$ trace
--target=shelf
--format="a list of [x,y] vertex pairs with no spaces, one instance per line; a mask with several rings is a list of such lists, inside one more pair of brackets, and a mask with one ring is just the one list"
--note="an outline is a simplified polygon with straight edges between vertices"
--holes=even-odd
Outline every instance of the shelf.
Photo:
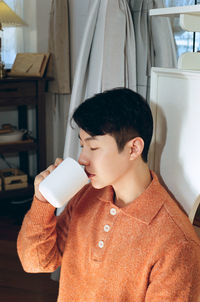
[[149,11],[149,15],[152,16],[161,16],[165,17],[176,16],[181,14],[185,14],[194,15],[200,16],[200,5],[193,5],[189,6],[182,6],[174,7],[164,8],[152,9]]
[[[6,112],[12,107],[17,112],[18,118],[18,129],[29,129],[29,118],[28,109],[32,107],[35,109],[35,118],[36,138],[29,137],[24,140],[10,143],[0,143],[0,154],[5,154],[5,158],[9,154],[17,154],[19,161],[19,169],[23,171],[28,175],[30,174],[30,157],[34,151],[35,154],[37,167],[35,175],[46,169],[46,136],[45,109],[46,105],[45,94],[49,78],[24,77],[8,77],[0,79],[0,110],[6,108]],[[15,200],[23,200],[33,196],[33,186],[29,185],[28,188],[9,191],[0,191],[0,201],[6,201],[10,199]],[[30,179],[30,184],[34,181]]]
[[148,12],[150,16],[171,17],[180,16],[180,25],[183,29],[187,31],[198,32],[200,31],[200,5],[192,5],[190,6],[183,6],[164,8],[152,9]]
[[3,201],[11,199],[15,199],[17,200],[18,198],[23,197],[23,199],[33,196],[34,190],[34,188],[32,184],[29,184],[27,188],[19,189],[4,191],[0,191],[0,200]]
[[12,98],[14,97],[8,97],[4,98],[0,96],[0,106],[3,107],[9,107],[25,105],[28,106],[35,105],[37,102],[37,98],[35,96],[31,97],[31,96],[26,98],[26,100],[25,101],[24,97]]
[[178,69],[189,70],[200,70],[200,53],[198,52],[188,52],[181,54],[181,55],[178,59]]
[[11,143],[0,143],[0,153],[7,153],[14,152],[12,153],[18,152],[36,150],[37,148],[37,143],[32,140],[33,139],[27,139],[29,140],[24,140]]

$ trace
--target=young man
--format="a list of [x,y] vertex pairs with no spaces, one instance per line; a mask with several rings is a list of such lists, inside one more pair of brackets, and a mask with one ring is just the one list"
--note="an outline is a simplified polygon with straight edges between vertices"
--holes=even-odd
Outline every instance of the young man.
[[150,108],[140,95],[128,89],[120,88],[98,94],[82,103],[75,111],[73,117],[80,129],[80,141],[82,149],[79,159],[79,163],[84,166],[91,182],[78,192],[68,204],[62,214],[58,218],[54,214],[55,208],[45,200],[38,190],[39,183],[59,164],[60,159],[35,178],[35,194],[31,209],[26,215],[18,239],[18,251],[24,270],[28,272],[51,272],[61,265],[60,284],[58,302],[198,302],[200,298],[200,243],[188,219],[160,184],[154,172],[149,170],[147,163],[147,155],[152,135],[153,123]]

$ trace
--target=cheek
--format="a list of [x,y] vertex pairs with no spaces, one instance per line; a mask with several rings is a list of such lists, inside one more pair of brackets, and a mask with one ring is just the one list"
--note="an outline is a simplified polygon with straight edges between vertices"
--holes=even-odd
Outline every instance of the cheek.
[[110,151],[99,154],[101,153],[99,153],[96,158],[96,167],[98,170],[98,171],[103,173],[106,178],[111,176],[114,175],[119,172],[120,168],[120,164],[122,160],[118,153],[114,152],[108,152]]
[[91,161],[99,170],[102,166],[102,168],[106,166],[110,161],[111,158],[108,153],[107,155],[105,152],[97,152],[91,156]]
[[110,150],[106,150],[108,151],[105,151],[100,154],[99,155],[99,159],[101,162],[102,163],[112,164],[112,163],[116,161],[117,157],[117,156],[116,152],[111,152]]
[[90,161],[91,165],[97,173],[103,173],[105,170],[106,174],[109,170],[111,170],[113,159],[113,154],[110,152],[103,151],[101,150],[98,151],[90,154]]

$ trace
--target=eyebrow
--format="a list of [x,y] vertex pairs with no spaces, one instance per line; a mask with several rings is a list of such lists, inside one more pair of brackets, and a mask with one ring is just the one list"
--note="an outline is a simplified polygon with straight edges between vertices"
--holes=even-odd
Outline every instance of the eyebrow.
[[[90,136],[92,137],[88,137],[85,139],[83,140],[86,141],[97,140],[96,136]],[[78,133],[78,137],[81,141],[82,140],[79,134]]]

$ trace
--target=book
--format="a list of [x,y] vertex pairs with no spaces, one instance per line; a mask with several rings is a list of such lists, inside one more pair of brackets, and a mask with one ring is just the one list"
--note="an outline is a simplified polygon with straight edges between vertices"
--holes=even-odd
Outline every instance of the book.
[[45,70],[46,69],[50,54],[48,53],[18,53],[16,56],[14,63],[10,72],[9,71],[9,76],[22,76],[43,77]]

